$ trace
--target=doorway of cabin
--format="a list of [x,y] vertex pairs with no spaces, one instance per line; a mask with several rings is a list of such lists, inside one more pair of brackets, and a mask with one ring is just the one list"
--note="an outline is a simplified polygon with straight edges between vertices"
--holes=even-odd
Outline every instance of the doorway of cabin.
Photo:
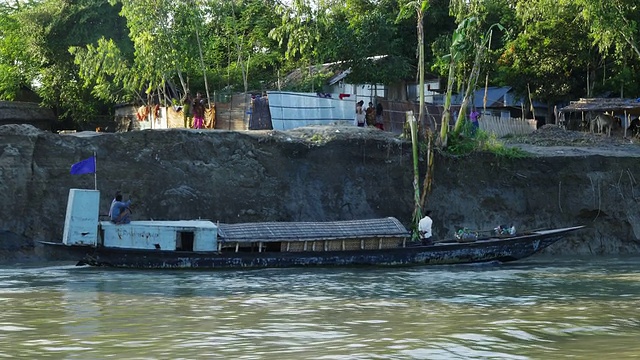
[[194,231],[178,231],[176,238],[176,251],[188,251],[192,252],[194,243]]

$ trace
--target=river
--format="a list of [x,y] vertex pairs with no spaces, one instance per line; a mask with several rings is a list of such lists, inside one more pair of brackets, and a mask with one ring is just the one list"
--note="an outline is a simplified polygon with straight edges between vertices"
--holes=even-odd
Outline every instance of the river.
[[65,264],[15,265],[0,267],[0,357],[68,359],[456,359],[628,359],[640,357],[640,257],[575,259],[535,257],[525,261],[508,264],[401,268],[283,269],[205,272],[201,271],[135,271],[80,267]]

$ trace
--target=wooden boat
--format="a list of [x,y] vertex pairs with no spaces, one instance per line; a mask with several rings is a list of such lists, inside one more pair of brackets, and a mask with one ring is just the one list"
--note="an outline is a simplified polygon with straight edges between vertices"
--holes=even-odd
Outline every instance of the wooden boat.
[[99,190],[70,189],[62,243],[41,242],[49,247],[69,253],[78,259],[78,265],[84,265],[135,268],[258,268],[275,267],[440,264],[454,264],[498,261],[507,262],[525,258],[547,247],[569,233],[584,228],[579,226],[530,232],[507,237],[501,236],[491,237],[469,242],[441,242],[429,245],[410,242],[410,232],[395,218],[323,222],[275,222],[232,224],[218,224],[205,220],[158,221],[133,221],[128,224],[120,225],[98,220]]

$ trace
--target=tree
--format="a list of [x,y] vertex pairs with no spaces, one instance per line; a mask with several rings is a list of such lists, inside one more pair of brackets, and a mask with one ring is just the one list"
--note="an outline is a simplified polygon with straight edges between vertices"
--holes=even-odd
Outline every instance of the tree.
[[[387,84],[395,83],[412,75],[411,64],[416,64],[416,53],[412,50],[417,48],[416,43],[415,18],[417,12],[405,7],[406,2],[384,0],[379,2],[364,1],[360,2],[347,2],[342,6],[334,5],[331,19],[325,27],[330,32],[329,41],[322,47],[330,50],[334,55],[332,60],[340,62],[340,67],[346,67],[351,70],[348,79],[350,83]],[[407,24],[409,33],[404,36],[400,33]],[[401,11],[403,16],[397,16]]]
[[591,61],[591,49],[583,23],[574,21],[578,8],[573,4],[567,2],[552,0],[532,0],[518,2],[517,15],[523,29],[513,36],[512,40],[508,42],[498,62],[500,72],[497,79],[502,84],[511,86],[523,98],[527,98],[529,87],[533,98],[551,105],[559,101],[572,99],[584,93],[585,71]]
[[[188,92],[182,69],[182,64],[200,58],[196,51],[199,47],[189,46],[194,43],[199,44],[198,33],[200,24],[199,7],[197,2],[191,1],[184,3],[165,0],[119,0],[122,4],[121,15],[126,18],[129,31],[129,36],[134,45],[135,53],[131,69],[135,76],[129,76],[127,85],[132,89],[144,89],[148,96],[156,89],[164,88],[166,81],[173,75],[177,75],[180,80],[183,92]],[[196,20],[182,25],[191,26],[191,33],[195,35],[194,41],[179,37],[179,25],[177,21],[192,18]],[[115,4],[117,0],[109,0]]]
[[[425,99],[424,98],[424,35],[423,22],[424,14],[430,5],[427,0],[422,0],[418,1],[411,1],[405,4],[399,14],[399,17],[406,17],[406,11],[416,11],[418,42],[417,48],[418,56],[419,90],[419,120],[422,124]],[[418,181],[419,175],[417,169],[417,151],[414,150],[414,175],[415,205],[413,218],[416,225],[422,217],[421,210],[422,209]],[[412,139],[414,142],[414,148],[416,147],[415,140],[416,136],[414,135],[415,130],[412,129]]]
[[579,13],[582,17],[588,26],[590,35],[593,39],[595,44],[599,47],[600,51],[606,53],[612,46],[617,54],[624,53],[630,48],[640,59],[640,50],[638,42],[640,35],[640,30],[637,19],[640,19],[640,9],[637,0],[564,0],[570,3],[574,1],[578,5],[582,7]]
[[[619,96],[624,96],[625,92],[640,95],[637,79],[629,75],[635,73],[640,64],[640,50],[638,42],[640,38],[640,28],[637,20],[640,16],[640,8],[636,0],[564,0],[577,5],[579,17],[577,21],[584,22],[590,37],[603,58],[600,60],[602,77],[602,92],[611,92],[611,88],[620,88]],[[592,66],[593,72],[586,72],[589,76],[588,80],[587,95],[593,94],[592,87],[597,91],[598,84],[595,80],[595,66]]]
[[[267,81],[268,77],[257,73],[265,71],[273,74],[275,67],[281,62],[282,56],[278,52],[277,42],[268,35],[271,30],[278,26],[279,19],[276,14],[276,1],[245,0],[236,2],[221,1],[218,7],[221,18],[221,27],[218,31],[225,37],[223,45],[235,52],[228,52],[229,66],[233,66],[234,71],[239,68],[245,93],[252,87],[254,88]],[[252,69],[256,70],[256,79],[252,83],[248,73]]]
[[[454,128],[454,133],[459,134],[462,128],[463,123],[466,118],[466,112],[469,101],[472,101],[471,96],[477,85],[481,67],[485,59],[488,48],[491,42],[493,29],[494,26],[503,31],[504,29],[501,24],[494,24],[489,29],[485,35],[480,37],[474,45],[475,53],[475,59],[467,82],[467,86]],[[475,18],[471,18],[468,20],[472,20]]]
[[44,105],[54,108],[60,118],[70,117],[79,121],[90,118],[99,111],[103,109],[103,105],[92,97],[89,90],[83,88],[73,57],[68,50],[70,46],[95,42],[103,34],[111,34],[113,38],[119,38],[122,29],[126,29],[123,22],[119,20],[118,9],[114,8],[105,0],[83,0],[72,2],[61,0],[47,0],[39,2],[22,2],[10,12],[5,12],[3,35],[2,40],[6,46],[5,53],[10,58],[4,58],[2,63],[20,70],[7,72],[14,75],[12,79],[20,83],[19,87],[29,88],[37,94]]
[[285,59],[294,63],[307,64],[310,76],[312,69],[312,65],[317,58],[317,48],[316,46],[320,39],[320,32],[318,31],[317,14],[317,7],[314,11],[311,0],[293,0],[290,6],[284,4],[277,7],[277,11],[281,18],[281,23],[269,32],[269,36],[277,41],[281,47],[285,43]]
[[21,23],[16,15],[18,11],[18,7],[13,7],[3,3],[0,12],[0,99],[5,100],[14,100],[20,97],[21,87],[30,86],[32,67],[35,65],[27,55],[27,45],[23,40],[23,36],[21,33]]
[[[455,17],[458,24],[450,39],[442,38],[434,42],[434,53],[439,54],[439,57],[432,67],[442,74],[447,74],[447,85],[445,103],[442,118],[442,126],[438,142],[441,147],[448,147],[448,124],[450,124],[451,110],[451,98],[453,94],[455,83],[464,93],[463,101],[454,126],[454,134],[459,134],[466,116],[466,107],[476,86],[482,68],[488,68],[489,64],[485,61],[493,40],[494,27],[504,32],[504,28],[500,23],[487,24],[486,20],[492,18],[487,15],[486,10],[495,8],[494,1],[498,2],[502,0],[486,1],[469,1],[457,0],[451,2],[451,15]],[[444,48],[448,45],[446,55],[440,55],[446,52]]]

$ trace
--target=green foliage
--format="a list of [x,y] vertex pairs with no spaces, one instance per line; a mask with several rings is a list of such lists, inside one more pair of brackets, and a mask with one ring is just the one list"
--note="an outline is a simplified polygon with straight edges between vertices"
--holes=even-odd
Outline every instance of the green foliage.
[[640,39],[640,29],[637,18],[640,19],[640,9],[637,0],[575,0],[575,4],[579,6],[579,13],[589,28],[589,34],[601,53],[607,54],[612,49],[617,57],[623,57],[631,51],[640,59],[640,51],[638,42]]
[[[451,79],[451,89],[461,89],[468,84],[472,70],[488,77],[488,85],[508,85],[524,96],[531,87],[533,99],[552,103],[605,93],[629,97],[640,97],[640,86],[635,74],[640,73],[639,27],[640,9],[636,0],[349,0],[192,0],[182,1],[160,0],[36,0],[0,3],[0,100],[21,100],[31,93],[62,116],[81,121],[110,110],[114,102],[149,101],[145,92],[157,94],[170,85],[181,91],[203,91],[208,81],[216,92],[271,89],[292,70],[334,62],[334,70],[352,69],[346,80],[350,83],[390,84],[413,80],[422,63],[436,73]],[[320,90],[332,74],[318,72],[301,76],[300,83],[288,89],[303,91]],[[423,61],[417,60],[418,22],[423,24],[424,48]],[[475,66],[479,44],[485,44],[488,50],[479,65]],[[494,27],[491,38],[487,39],[491,25],[501,23],[508,31]]]
[[529,156],[524,152],[517,148],[508,147],[493,134],[479,129],[474,130],[472,125],[469,121],[465,121],[462,127],[461,133],[457,136],[449,138],[449,143],[446,149],[447,154],[459,156],[466,155],[476,152],[489,152],[501,157],[512,158],[521,158]]
[[63,0],[46,0],[48,1],[28,2],[16,9],[4,8],[0,27],[3,35],[1,39],[2,57],[0,61],[6,71],[5,76],[1,78],[0,90],[4,98],[16,98],[18,90],[29,89],[38,95],[44,105],[54,108],[61,118],[70,117],[80,121],[90,118],[103,105],[91,98],[89,90],[82,88],[78,70],[68,49],[72,45],[89,43],[96,40],[101,34],[117,32],[121,28],[118,19],[117,9],[113,9],[105,0],[86,0],[71,2]]
[[122,89],[133,90],[127,87],[126,80],[130,73],[130,66],[113,40],[108,40],[103,38],[98,41],[97,47],[91,44],[86,46],[86,48],[75,47],[71,47],[70,51],[75,57],[75,62],[79,67],[79,74],[84,80],[84,86],[88,88],[92,88],[92,93],[96,98],[112,102],[121,102],[132,101],[131,95],[130,91],[118,91]]
[[278,26],[270,30],[269,35],[272,38],[281,46],[286,44],[285,57],[288,60],[300,60],[307,63],[317,57],[315,53],[315,46],[320,38],[320,32],[318,31],[318,18],[310,0],[293,0],[290,5],[281,5],[277,7],[277,12],[281,17],[281,21]]
[[516,92],[526,98],[528,85],[531,89],[533,98],[545,102],[552,103],[564,99],[575,98],[586,83],[584,77],[590,58],[590,45],[586,37],[584,27],[574,23],[577,6],[552,0],[534,0],[519,3],[517,13],[522,22],[523,30],[508,43],[499,61],[499,81],[503,84],[508,84],[514,88]]

